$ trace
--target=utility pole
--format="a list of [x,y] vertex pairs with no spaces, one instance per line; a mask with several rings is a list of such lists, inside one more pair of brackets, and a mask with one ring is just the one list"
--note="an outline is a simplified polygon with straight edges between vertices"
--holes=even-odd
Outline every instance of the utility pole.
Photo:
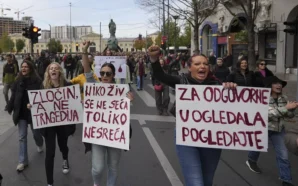
[[71,13],[71,9],[72,3],[71,2],[69,3],[70,7],[70,44],[71,42],[70,52],[72,52],[72,22]]
[[147,38],[147,29],[146,31],[146,39],[145,37],[146,41],[146,50],[145,50],[147,54],[148,45]]
[[170,19],[169,4],[169,0],[168,1],[168,22],[167,37],[167,43],[166,41],[167,48],[167,52],[169,55],[169,48],[170,34]]
[[[165,29],[165,21],[166,23],[165,18],[165,0],[163,0],[163,36],[167,35],[166,34]],[[165,58],[165,50],[163,50],[163,55]]]
[[159,9],[159,32],[161,32],[161,5],[160,7],[161,3],[161,0],[159,0],[159,7],[158,5]]
[[102,39],[101,32],[101,21],[100,23],[100,44],[99,42],[100,52],[99,50],[100,54],[102,52],[101,49],[101,43]]

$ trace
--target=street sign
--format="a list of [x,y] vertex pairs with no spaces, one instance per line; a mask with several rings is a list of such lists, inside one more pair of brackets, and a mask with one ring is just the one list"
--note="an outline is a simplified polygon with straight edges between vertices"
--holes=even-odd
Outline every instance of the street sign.
[[167,40],[167,36],[162,36],[162,40],[165,41]]

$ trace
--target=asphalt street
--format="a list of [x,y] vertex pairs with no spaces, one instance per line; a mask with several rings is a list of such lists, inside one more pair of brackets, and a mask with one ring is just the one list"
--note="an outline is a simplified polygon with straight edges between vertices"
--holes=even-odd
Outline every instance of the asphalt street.
[[[116,186],[182,186],[184,182],[176,154],[174,137],[175,119],[170,116],[158,116],[155,106],[154,95],[154,91],[149,79],[146,79],[144,90],[136,92],[135,84],[133,87],[135,98],[131,111],[131,123],[133,130],[131,142],[131,150],[127,152],[123,151],[120,165],[119,176]],[[46,180],[44,164],[45,154],[38,154],[30,131],[28,137],[29,167],[22,173],[18,174],[15,170],[18,162],[18,134],[17,129],[13,124],[10,116],[0,108],[0,173],[4,176],[3,186],[46,186]],[[269,145],[269,152],[261,154],[259,164],[263,171],[263,174],[254,174],[246,167],[245,162],[247,158],[247,151],[224,150],[214,179],[214,186],[280,186],[278,171],[276,164],[275,155],[272,145]],[[63,175],[61,168],[62,164],[62,158],[57,145],[56,149],[56,154],[54,176],[56,186],[93,186],[91,174],[91,160],[90,153],[84,154],[84,146],[82,142],[82,127],[77,124],[77,130],[74,136],[69,138],[69,158],[71,170],[68,175]],[[290,159],[292,166],[292,173],[295,185],[298,185],[298,162],[297,157],[290,154]],[[292,90],[295,83],[284,92],[291,94],[293,98],[295,94]],[[4,101],[3,96],[0,96],[0,104],[3,105]],[[175,96],[171,95],[171,105]],[[104,185],[106,180],[104,179],[102,185]]]

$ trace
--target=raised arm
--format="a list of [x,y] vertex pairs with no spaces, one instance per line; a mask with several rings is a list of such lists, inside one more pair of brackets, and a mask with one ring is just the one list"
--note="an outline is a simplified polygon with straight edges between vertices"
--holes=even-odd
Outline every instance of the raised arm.
[[148,53],[150,57],[150,61],[152,66],[152,70],[154,78],[163,83],[174,88],[176,84],[180,84],[180,77],[178,76],[173,76],[165,73],[163,69],[161,67],[159,62],[159,58],[160,50],[158,46],[152,46],[147,50],[149,51]]
[[90,45],[90,41],[86,41],[88,42],[84,42],[83,45],[84,46],[83,49],[82,60],[82,64],[84,69],[84,73],[90,73],[91,71],[91,69],[88,57],[88,49]]

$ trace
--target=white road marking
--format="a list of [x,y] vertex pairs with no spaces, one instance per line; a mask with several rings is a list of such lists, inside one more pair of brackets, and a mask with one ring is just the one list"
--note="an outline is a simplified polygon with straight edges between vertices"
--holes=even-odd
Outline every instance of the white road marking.
[[164,122],[175,122],[175,117],[171,116],[167,116],[153,115],[134,114],[130,114],[130,119],[134,120],[138,120],[141,125],[147,124],[146,123],[146,121]]
[[151,145],[165,172],[172,186],[183,186],[183,185],[169,161],[162,150],[149,128],[145,127],[143,127],[143,130],[148,140]]
[[[170,102],[173,104],[175,100],[175,96],[173,94],[169,93],[170,97]],[[148,86],[154,90],[154,88],[152,84],[148,84]]]
[[137,91],[137,89],[135,85],[133,85],[131,86],[138,95],[140,98],[141,96],[141,98],[148,107],[156,107],[156,105],[155,98],[154,98],[146,91],[144,89],[140,91]]

